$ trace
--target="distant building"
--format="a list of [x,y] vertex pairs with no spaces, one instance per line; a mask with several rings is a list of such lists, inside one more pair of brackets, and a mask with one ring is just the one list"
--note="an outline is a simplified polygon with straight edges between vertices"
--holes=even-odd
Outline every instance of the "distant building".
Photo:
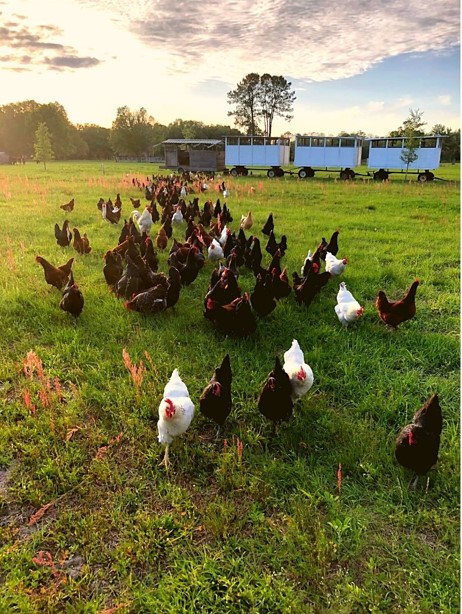
[[10,156],[5,152],[1,152],[0,150],[0,164],[10,164]]

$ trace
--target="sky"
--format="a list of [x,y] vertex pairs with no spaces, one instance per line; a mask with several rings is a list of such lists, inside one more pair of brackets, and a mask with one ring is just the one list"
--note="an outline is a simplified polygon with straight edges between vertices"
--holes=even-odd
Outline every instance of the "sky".
[[413,109],[422,112],[426,132],[438,123],[457,130],[460,126],[460,0],[353,0],[342,4],[335,0],[137,0],[0,0],[0,105],[27,100],[43,103],[60,102],[73,124],[91,123],[110,128],[121,105],[134,110],[144,107],[155,120],[166,125],[178,118],[233,126],[227,95],[248,73],[283,75],[296,95],[292,120],[275,119],[272,133],[331,134],[362,131],[371,136],[384,136],[401,125]]

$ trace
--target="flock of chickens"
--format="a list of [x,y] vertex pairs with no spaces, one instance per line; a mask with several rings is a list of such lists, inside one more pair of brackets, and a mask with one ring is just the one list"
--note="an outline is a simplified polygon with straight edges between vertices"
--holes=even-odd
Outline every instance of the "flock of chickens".
[[[246,336],[256,330],[257,320],[270,314],[280,301],[294,293],[297,303],[308,307],[329,280],[342,274],[348,263],[347,258],[337,258],[339,230],[334,231],[328,243],[324,237],[314,252],[309,251],[299,273],[294,272],[290,283],[286,267],[280,265],[287,248],[286,235],[276,241],[273,216],[271,212],[261,232],[268,237],[264,250],[271,256],[270,264],[264,268],[261,240],[253,234],[244,234],[254,225],[251,211],[241,217],[237,236],[228,225],[234,220],[225,202],[207,200],[201,210],[197,196],[186,205],[186,195],[192,192],[186,180],[173,175],[154,177],[141,186],[149,203],[140,214],[141,199],[129,198],[134,210],[124,221],[117,245],[105,253],[103,272],[106,282],[117,297],[124,298],[125,309],[146,314],[156,314],[174,306],[179,300],[181,288],[194,282],[208,260],[214,265],[205,297],[203,314],[216,329],[227,335]],[[312,369],[306,363],[298,341],[294,339],[290,348],[284,354],[282,363],[278,356],[261,390],[258,403],[259,410],[274,425],[291,417],[295,402],[310,390],[314,379]],[[437,460],[443,416],[435,393],[415,415],[412,424],[404,427],[397,439],[395,453],[398,462],[414,471],[416,476],[425,475]],[[186,386],[175,369],[165,387],[162,401],[159,406],[158,439],[166,447],[162,465],[169,466],[169,447],[173,440],[187,430],[194,416],[194,407]],[[231,389],[232,375],[229,355],[227,354],[200,396],[200,411],[221,428],[232,408]],[[73,257],[61,266],[55,266],[39,255],[35,260],[42,265],[46,282],[62,291],[59,307],[77,319],[84,307],[84,298],[72,274]],[[419,280],[415,280],[402,299],[390,301],[382,290],[378,294],[375,304],[380,319],[393,330],[416,314],[415,298]],[[362,317],[363,308],[347,288],[345,282],[340,282],[335,311],[340,323],[345,327]],[[80,255],[92,251],[87,235],[74,226],[72,233],[67,218],[61,228],[55,223],[55,237],[58,245],[66,247],[71,244]],[[103,219],[116,225],[121,221],[122,201],[118,193],[114,201],[100,199],[96,205]],[[239,283],[241,266],[251,270],[255,278],[254,290],[242,293]],[[172,240],[168,256],[168,275],[159,271],[158,251],[165,251]],[[174,228],[185,228],[185,242],[172,238]],[[73,210],[76,202],[72,199],[61,207],[66,213]],[[225,199],[229,193],[223,181],[218,188]],[[160,226],[154,239],[153,225],[158,222]],[[201,194],[208,189],[201,183]]]

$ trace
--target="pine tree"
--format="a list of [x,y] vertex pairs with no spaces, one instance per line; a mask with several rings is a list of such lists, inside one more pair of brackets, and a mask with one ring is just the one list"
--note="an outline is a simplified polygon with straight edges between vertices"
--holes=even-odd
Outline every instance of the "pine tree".
[[54,154],[47,125],[43,122],[38,124],[35,134],[34,146],[35,156],[37,162],[43,162],[45,171],[47,162],[54,159]]

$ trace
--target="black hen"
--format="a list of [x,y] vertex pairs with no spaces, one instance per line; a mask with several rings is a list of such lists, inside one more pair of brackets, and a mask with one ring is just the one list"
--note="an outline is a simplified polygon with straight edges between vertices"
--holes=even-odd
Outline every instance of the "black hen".
[[55,224],[54,231],[57,244],[63,247],[69,246],[70,242],[72,239],[72,234],[69,228],[69,221],[65,219],[61,230],[59,226],[56,222]]
[[329,252],[330,253],[335,256],[337,255],[339,249],[338,242],[338,238],[339,232],[337,229],[332,235],[329,242],[325,248],[324,256],[323,258],[325,261],[325,253]]
[[284,370],[278,357],[276,357],[274,368],[269,374],[264,384],[259,397],[258,406],[259,410],[268,420],[272,421],[274,426],[279,422],[289,420],[293,413],[292,388],[289,376]]
[[119,281],[123,274],[123,267],[122,258],[121,254],[115,251],[108,250],[104,256],[105,260],[105,264],[103,268],[103,272],[106,282],[110,286],[114,286]]
[[262,233],[270,237],[270,233],[274,230],[274,222],[272,213],[270,213],[264,226],[262,230]]
[[251,305],[254,310],[260,317],[264,317],[272,312],[276,308],[277,304],[274,294],[271,275],[267,272],[265,275],[257,274],[255,287],[250,295],[250,299]]
[[299,304],[303,304],[307,307],[309,307],[314,298],[320,291],[324,285],[326,285],[331,277],[331,273],[327,272],[319,273],[319,268],[317,264],[313,263],[307,275],[300,280],[296,274],[293,275],[294,283],[293,288],[296,295],[296,299]]
[[441,408],[437,394],[433,394],[419,410],[414,415],[413,422],[402,429],[396,440],[395,453],[396,459],[401,465],[414,471],[415,475],[409,484],[415,489],[419,476],[426,474],[437,462],[443,421]]
[[74,283],[73,273],[71,272],[69,280],[64,288],[61,300],[59,304],[60,308],[74,316],[75,320],[79,316],[83,309],[84,303],[84,297],[78,286]]
[[163,312],[167,307],[167,302],[166,298],[167,294],[167,288],[161,284],[158,285],[137,294],[130,300],[125,301],[125,306],[128,310],[135,311],[146,314],[151,314]]
[[221,427],[222,427],[231,411],[232,405],[231,393],[232,371],[231,371],[229,354],[226,354],[220,366],[216,368],[212,377],[208,384],[203,390],[200,397],[200,411],[207,417],[211,419]]

